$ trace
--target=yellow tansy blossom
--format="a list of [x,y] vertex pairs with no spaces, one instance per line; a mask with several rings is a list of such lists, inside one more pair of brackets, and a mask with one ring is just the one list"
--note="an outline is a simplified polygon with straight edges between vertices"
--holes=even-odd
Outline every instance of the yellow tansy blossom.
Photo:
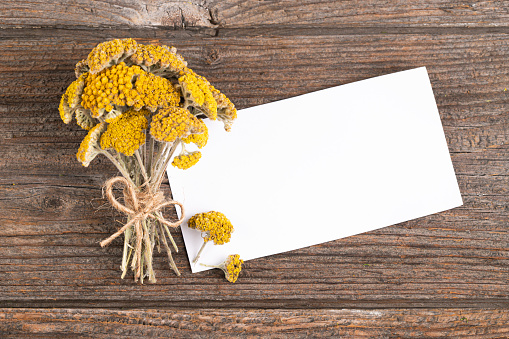
[[158,108],[162,107],[177,106],[180,101],[180,96],[168,79],[148,73],[142,73],[137,79],[135,83],[135,88],[139,94],[142,104],[147,108],[153,112]]
[[75,114],[77,122],[78,125],[82,128],[86,130],[90,130],[96,124],[96,120],[92,118],[92,117],[89,112],[89,110],[87,110],[81,107],[80,107],[76,109]]
[[146,116],[151,113],[144,109],[137,111],[131,109],[114,119],[108,126],[106,131],[102,135],[100,139],[100,144],[102,149],[113,148],[119,152],[129,156],[133,155],[136,150],[143,144],[145,143],[146,137],[144,131],[148,126],[148,122]]
[[212,240],[217,245],[221,245],[229,242],[231,238],[231,235],[234,229],[230,221],[223,213],[214,211],[203,213],[199,213],[190,218],[188,222],[188,227],[194,229],[201,231],[204,241],[193,262],[194,265],[198,260],[207,243]]
[[117,63],[120,58],[125,58],[131,55],[136,51],[137,45],[136,40],[128,38],[130,39],[117,39],[101,43],[94,48],[88,56],[87,63],[91,74],[95,74],[112,65]]
[[208,129],[203,120],[199,119],[198,120],[198,125],[192,131],[192,135],[191,133],[188,137],[182,138],[182,141],[187,144],[192,143],[197,144],[198,148],[202,148],[207,144],[208,138]]
[[79,149],[77,153],[77,159],[81,162],[83,166],[88,167],[91,161],[96,157],[100,150],[99,148],[98,141],[101,135],[104,131],[106,127],[104,123],[99,123],[89,131],[87,135],[82,142]]
[[243,260],[241,260],[239,254],[229,255],[225,261],[219,265],[211,265],[201,264],[202,266],[218,268],[224,271],[225,277],[229,282],[234,283],[236,282],[240,273],[242,269]]
[[78,78],[83,74],[89,71],[89,69],[87,59],[83,59],[75,65],[75,72],[76,78]]
[[172,162],[173,166],[184,170],[189,168],[193,166],[200,160],[201,156],[201,152],[197,151],[193,152],[187,153],[185,153],[175,157]]
[[176,53],[176,49],[174,47],[151,45],[146,45],[138,44],[135,53],[130,58],[131,61],[138,65],[143,65],[148,67],[156,65],[156,67],[163,69],[171,73],[178,74],[186,69],[187,64],[182,57]]
[[234,229],[230,221],[223,213],[214,211],[204,213],[200,213],[195,215],[189,219],[188,224],[189,228],[200,230],[204,233],[204,242],[213,241],[217,245],[221,245],[230,241],[232,233]]
[[217,116],[217,104],[209,87],[209,82],[203,77],[196,75],[192,70],[188,69],[185,75],[181,76],[178,80],[185,101],[185,105],[189,107],[193,107],[201,111],[211,120],[216,120]]
[[73,114],[75,110],[79,104],[80,100],[80,96],[84,86],[85,82],[86,74],[83,74],[76,80],[71,83],[62,97],[60,102],[59,109],[60,115],[64,123],[68,124],[72,119]]
[[122,62],[117,65],[111,67],[96,74],[92,74],[86,78],[85,88],[82,97],[82,106],[87,109],[90,109],[93,117],[100,117],[106,112],[110,111],[115,107],[112,105],[123,106],[132,106],[141,99],[137,91],[133,89],[133,80],[134,76],[145,72],[138,66],[127,67],[126,63]]
[[229,282],[234,283],[237,281],[239,275],[242,268],[243,260],[241,260],[239,254],[234,254],[236,255],[229,255],[227,259],[224,264],[224,268],[223,270],[225,273],[226,278]]
[[169,80],[146,72],[136,65],[129,67],[123,62],[104,70],[99,73],[91,75],[86,79],[86,86],[83,92],[82,99],[82,103],[83,107],[90,109],[93,117],[100,117],[105,113],[113,110],[117,107],[130,106],[138,110],[145,106],[153,111],[160,107],[166,107],[179,104],[180,96]]
[[156,140],[168,142],[173,142],[178,138],[186,138],[194,129],[199,128],[199,122],[197,118],[192,115],[189,111],[183,108],[175,107],[167,107],[159,110],[157,114],[153,116],[151,124],[150,133]]
[[211,85],[210,86],[211,91],[217,103],[217,118],[224,123],[224,127],[226,131],[231,131],[231,126],[233,122],[237,117],[237,111],[233,103],[222,93]]

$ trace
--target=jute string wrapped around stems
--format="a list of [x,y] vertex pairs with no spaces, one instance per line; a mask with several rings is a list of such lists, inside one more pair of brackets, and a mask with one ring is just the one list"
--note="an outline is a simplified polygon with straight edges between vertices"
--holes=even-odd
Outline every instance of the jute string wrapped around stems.
[[[136,236],[136,244],[134,257],[136,260],[134,267],[136,267],[135,274],[135,281],[141,277],[142,265],[142,245],[145,241],[145,246],[148,251],[152,251],[153,247],[149,239],[148,234],[144,234],[142,223],[146,218],[151,218],[160,222],[160,223],[172,228],[177,227],[184,221],[185,214],[183,205],[179,202],[172,200],[165,200],[163,193],[159,191],[155,193],[149,192],[137,192],[131,183],[123,177],[120,176],[109,179],[104,186],[106,196],[111,205],[116,209],[128,215],[130,220],[116,232],[100,243],[101,247],[105,247],[109,244],[116,238],[125,232],[130,226],[134,225]],[[159,210],[170,205],[178,205],[181,210],[181,218],[175,222],[170,222],[163,217]],[[112,191],[115,183],[121,183],[126,187],[124,188],[125,206],[117,201]],[[160,235],[164,237],[164,234]]]

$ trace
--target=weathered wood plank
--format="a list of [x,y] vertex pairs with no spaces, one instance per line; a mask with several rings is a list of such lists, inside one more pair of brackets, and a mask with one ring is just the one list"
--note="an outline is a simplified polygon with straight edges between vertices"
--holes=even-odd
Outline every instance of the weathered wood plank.
[[[346,32],[342,30],[269,30],[222,29],[216,37],[207,30],[181,31],[144,30],[2,30],[0,64],[0,253],[0,304],[5,306],[118,307],[180,306],[185,307],[256,307],[275,308],[372,307],[509,307],[508,239],[507,218],[509,163],[507,101],[509,80],[508,35],[502,32],[429,30],[416,33]],[[74,63],[85,56],[95,44],[110,38],[131,36],[142,42],[159,42],[176,46],[197,72],[206,76],[242,108],[396,71],[426,65],[429,71],[465,203],[464,207],[353,237],[284,254],[247,262],[245,271],[236,285],[225,284],[219,271],[191,274],[180,232],[175,235],[180,251],[175,260],[184,275],[178,278],[171,273],[162,254],[155,259],[158,285],[137,286],[129,279],[119,280],[121,240],[116,240],[109,248],[101,249],[97,243],[117,228],[114,211],[102,208],[100,185],[116,171],[101,157],[84,169],[75,159],[75,152],[85,132],[74,125],[65,126],[59,119],[57,108],[60,96],[72,79]]]
[[13,27],[62,26],[74,27],[79,26],[89,26],[93,27],[102,26],[145,27],[159,27],[182,28],[197,26],[202,27],[216,27],[210,11],[202,0],[184,1],[166,1],[160,0],[152,1],[136,0],[132,1],[126,0],[93,1],[87,0],[76,1],[68,0],[52,0],[48,1],[40,0],[25,1],[13,0],[8,0],[0,2],[0,28]]
[[358,1],[354,0],[338,1],[317,0],[309,1],[295,1],[289,0],[279,1],[219,0],[210,6],[215,19],[221,26],[230,27],[239,27],[269,25],[279,26],[286,25],[325,26],[359,26],[382,27],[392,26],[413,27],[431,26],[454,27],[482,27],[507,26],[509,22],[509,7],[506,1],[467,1],[427,0],[407,1],[403,0],[391,1]]
[[62,309],[2,309],[0,313],[0,334],[1,338],[80,337],[107,338],[116,337],[149,337],[153,338],[184,337],[230,338],[234,337],[309,338],[307,337],[376,338],[506,338],[509,334],[509,312],[502,310],[447,309],[428,309],[320,310],[250,310],[246,309],[154,310]]
[[366,26],[375,27],[395,26],[400,27],[507,27],[509,22],[508,5],[506,1],[487,1],[473,0],[458,2],[443,0],[393,1],[389,2],[348,0],[344,1],[311,0],[303,1],[289,1],[214,0],[172,1],[123,0],[95,1],[88,0],[74,1],[69,0],[61,1],[53,0],[49,1],[35,0],[29,2],[18,0],[5,0],[0,3],[0,27],[68,26],[153,27],[214,27],[218,24],[223,27],[246,27],[268,25],[280,26],[285,25],[344,27]]

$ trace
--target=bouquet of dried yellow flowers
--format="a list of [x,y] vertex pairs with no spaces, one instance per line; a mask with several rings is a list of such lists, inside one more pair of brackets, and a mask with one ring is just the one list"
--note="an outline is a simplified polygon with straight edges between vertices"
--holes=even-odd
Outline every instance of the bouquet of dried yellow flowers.
[[[153,252],[156,242],[166,248],[171,268],[180,275],[173,259],[167,237],[177,252],[177,248],[169,229],[180,225],[184,217],[184,211],[181,203],[166,199],[160,189],[166,168],[172,158],[172,165],[182,169],[188,169],[200,160],[201,154],[199,150],[191,150],[192,146],[200,149],[206,145],[208,138],[208,130],[202,119],[221,120],[228,132],[237,115],[235,107],[230,100],[203,77],[191,70],[175,48],[162,45],[143,45],[132,39],[117,39],[101,43],[93,49],[87,58],[77,63],[75,70],[77,79],[66,89],[59,106],[60,117],[67,125],[74,118],[79,126],[88,131],[77,152],[77,159],[86,167],[98,155],[105,155],[116,167],[123,176],[110,179],[105,184],[105,193],[112,206],[129,216],[127,223],[109,238],[101,242],[101,246],[106,246],[119,235],[124,234],[124,248],[121,269],[124,278],[130,266],[134,272],[134,279],[142,282],[146,276],[149,282],[156,282],[152,262]],[[172,223],[163,217],[162,208],[177,204],[181,209],[181,219]],[[124,185],[122,204],[115,197],[113,191],[114,184]],[[180,154],[173,156],[179,145],[181,149]]]

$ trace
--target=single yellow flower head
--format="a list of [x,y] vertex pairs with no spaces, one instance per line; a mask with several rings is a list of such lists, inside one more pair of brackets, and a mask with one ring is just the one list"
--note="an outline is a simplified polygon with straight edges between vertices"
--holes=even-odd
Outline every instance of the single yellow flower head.
[[82,97],[82,103],[83,107],[90,109],[93,117],[98,117],[117,108],[128,106],[133,107],[138,110],[145,106],[153,112],[158,108],[178,105],[180,101],[180,96],[169,80],[146,72],[136,65],[129,67],[123,62],[92,75],[87,78],[86,85]]
[[[137,103],[143,101],[137,91],[133,89],[133,83],[134,79],[145,72],[138,66],[133,66],[129,67],[123,62],[95,74],[92,74],[86,78],[85,85],[83,92],[81,105],[86,109],[90,109],[93,117],[97,118],[101,116],[106,112],[110,112],[116,106],[120,107],[125,106],[133,106]],[[141,108],[143,104],[137,108]]]
[[151,45],[146,45],[138,44],[135,53],[130,58],[133,63],[149,67],[156,65],[155,67],[162,69],[172,75],[174,74],[178,74],[186,69],[187,64],[182,57],[176,53],[176,49],[174,47]]
[[77,153],[77,159],[81,162],[83,166],[88,167],[90,163],[99,153],[100,149],[98,143],[99,138],[106,128],[105,123],[99,123],[89,131],[87,135],[82,142],[79,149]]
[[[87,63],[91,74],[95,74],[112,65],[116,64],[118,60],[122,57],[124,58],[131,55],[136,51],[137,45],[136,40],[128,38],[130,39],[117,39],[101,43],[94,48],[88,56]],[[77,66],[83,67],[83,65],[79,63]]]
[[174,157],[172,164],[173,166],[184,170],[189,168],[193,166],[200,160],[201,156],[201,152],[197,151],[189,153],[187,153]]
[[198,121],[198,125],[193,128],[191,132],[193,133],[188,136],[189,137],[182,138],[182,141],[187,144],[192,143],[196,144],[199,148],[203,148],[207,143],[209,134],[208,133],[208,129],[205,123],[201,119],[197,119]]
[[186,105],[196,108],[207,116],[210,120],[216,120],[217,116],[217,104],[209,87],[210,83],[203,77],[199,76],[191,70],[187,69],[186,73],[178,79],[179,83]]
[[239,254],[234,254],[236,255],[229,255],[223,265],[224,266],[223,271],[225,272],[225,276],[228,281],[234,284],[237,280],[242,268],[243,260],[241,260]]
[[75,112],[77,123],[80,127],[86,130],[90,130],[92,127],[96,125],[96,120],[90,115],[89,111],[81,107],[78,107]]
[[176,106],[180,103],[180,96],[168,79],[148,73],[144,73],[140,74],[135,83],[135,88],[139,94],[142,104],[151,111],[153,112],[158,108]]
[[234,229],[230,221],[223,213],[214,211],[204,213],[200,213],[195,215],[189,219],[188,224],[190,228],[199,230],[205,233],[204,241],[207,242],[211,240],[217,245],[221,245],[229,242],[231,238],[231,235]]
[[191,114],[188,110],[177,107],[169,107],[158,110],[158,113],[153,116],[151,124],[150,133],[156,140],[168,142],[173,142],[178,138],[186,138],[199,124],[198,119]]
[[233,103],[222,93],[211,85],[210,84],[211,91],[217,103],[217,115],[218,119],[224,123],[224,127],[226,131],[231,131],[231,126],[233,122],[237,117],[237,111]]
[[81,75],[78,79],[74,81],[69,85],[61,99],[60,103],[59,108],[60,115],[64,123],[68,124],[72,119],[74,111],[78,106],[80,102],[80,96],[83,90],[85,83],[85,78],[87,77],[87,73]]
[[186,100],[190,101],[189,102],[198,106],[202,106],[204,102],[205,98],[204,94],[201,90],[197,83],[197,79],[191,74],[187,74],[179,78],[179,84],[181,85],[183,94]]
[[83,74],[89,71],[89,69],[87,59],[83,59],[75,65],[75,72],[76,78],[78,78]]
[[146,137],[144,131],[148,126],[148,122],[145,116],[150,114],[149,110],[142,109],[138,111],[131,109],[114,119],[108,126],[106,132],[103,133],[100,139],[100,144],[102,149],[113,148],[119,152],[131,157],[137,149],[143,144],[145,143]]

